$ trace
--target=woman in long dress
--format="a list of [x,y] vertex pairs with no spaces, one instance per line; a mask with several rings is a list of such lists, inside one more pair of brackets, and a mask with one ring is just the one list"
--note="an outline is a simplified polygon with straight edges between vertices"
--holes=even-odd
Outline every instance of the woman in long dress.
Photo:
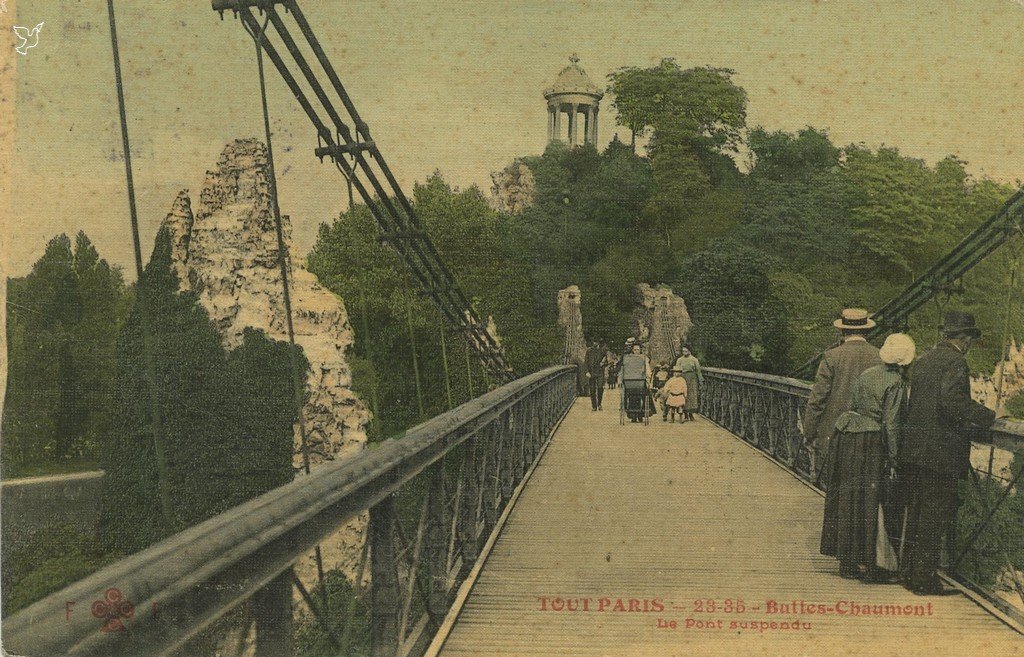
[[904,399],[907,391],[905,371],[916,355],[912,338],[903,334],[893,334],[888,337],[880,352],[883,364],[866,369],[853,384],[850,410],[839,416],[829,447],[833,453],[828,460],[831,470],[826,496],[820,549],[822,554],[836,557],[840,563],[839,576],[849,579],[859,578],[871,583],[889,583],[895,581],[895,551],[886,532],[883,513],[885,481],[894,473]]
[[684,421],[694,420],[694,413],[699,411],[699,401],[700,391],[703,385],[703,376],[699,360],[693,356],[689,347],[683,346],[680,357],[676,360],[673,369],[678,371],[685,380],[687,385],[686,405],[683,407]]
[[[652,373],[649,359],[642,353],[640,344],[633,342],[630,347],[630,352],[624,355],[621,364],[620,377],[622,385],[622,393],[627,414],[631,422],[641,422],[644,418],[645,396],[649,402]],[[649,407],[646,412],[650,413]]]

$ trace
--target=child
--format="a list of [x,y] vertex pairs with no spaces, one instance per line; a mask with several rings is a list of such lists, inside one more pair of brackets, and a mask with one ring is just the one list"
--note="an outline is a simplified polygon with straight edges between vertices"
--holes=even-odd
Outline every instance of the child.
[[672,376],[664,385],[659,392],[663,407],[663,421],[668,421],[668,415],[671,410],[672,416],[672,420],[674,423],[676,415],[682,416],[681,423],[687,421],[684,409],[686,403],[687,393],[687,385],[679,369],[672,369]]

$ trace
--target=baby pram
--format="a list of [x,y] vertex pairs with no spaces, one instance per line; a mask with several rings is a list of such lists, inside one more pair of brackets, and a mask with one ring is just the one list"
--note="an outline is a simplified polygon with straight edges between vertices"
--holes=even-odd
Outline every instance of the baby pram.
[[650,399],[646,376],[646,360],[642,355],[634,354],[626,354],[621,361],[621,373],[622,391],[620,397],[620,424],[624,424],[626,418],[642,420],[647,425],[651,414]]

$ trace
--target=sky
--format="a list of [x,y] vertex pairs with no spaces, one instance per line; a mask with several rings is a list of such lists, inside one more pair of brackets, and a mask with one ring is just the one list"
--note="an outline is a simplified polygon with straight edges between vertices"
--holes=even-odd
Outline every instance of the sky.
[[[931,164],[950,153],[967,161],[969,172],[1011,182],[1024,178],[1024,10],[1018,0],[778,1],[444,0],[302,0],[304,11],[406,193],[437,169],[455,186],[477,185],[488,192],[491,174],[518,156],[542,152],[546,138],[546,107],[542,94],[574,52],[595,82],[604,87],[607,74],[622,66],[648,66],[672,56],[684,67],[710,65],[730,68],[749,96],[748,125],[793,131],[808,125],[827,129],[838,144],[892,145]],[[24,275],[55,233],[85,230],[105,258],[124,267],[127,280],[135,278],[106,8],[102,0],[7,0],[9,13],[0,15],[1,26],[43,24],[38,45],[23,56],[7,51],[0,62],[15,66],[14,106],[5,101],[3,111],[14,114],[13,152],[5,177],[6,275]],[[204,174],[230,139],[263,136],[254,47],[238,21],[227,15],[222,22],[206,0],[117,0],[118,28],[144,256],[179,189],[189,188],[197,202]],[[314,243],[318,224],[331,221],[346,206],[346,189],[338,171],[314,158],[315,133],[274,69],[268,79],[282,211],[292,216],[296,253],[303,256]],[[600,145],[619,133],[607,97],[601,105]]]

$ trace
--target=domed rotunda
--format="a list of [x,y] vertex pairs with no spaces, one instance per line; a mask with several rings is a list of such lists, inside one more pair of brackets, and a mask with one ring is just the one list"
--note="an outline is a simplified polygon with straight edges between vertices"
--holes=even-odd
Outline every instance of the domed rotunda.
[[[583,143],[596,144],[598,136],[598,119],[599,105],[604,93],[579,65],[579,57],[574,53],[570,58],[570,64],[560,72],[553,86],[544,91],[544,96],[548,103],[548,141],[562,140],[573,146]],[[578,140],[579,122],[579,114],[583,115],[582,140]],[[568,114],[568,129],[564,131],[562,125],[562,114]]]

